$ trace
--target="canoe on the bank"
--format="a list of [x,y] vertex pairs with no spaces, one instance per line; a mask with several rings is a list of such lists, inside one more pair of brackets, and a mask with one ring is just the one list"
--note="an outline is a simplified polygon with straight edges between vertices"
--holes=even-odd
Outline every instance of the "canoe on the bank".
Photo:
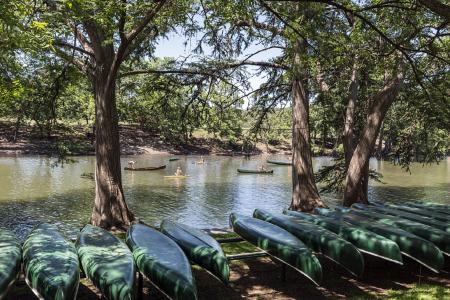
[[134,224],[128,229],[126,242],[132,251],[135,263],[141,273],[151,280],[159,289],[171,299],[183,299],[190,300],[197,299],[197,292],[194,278],[191,271],[191,266],[182,249],[170,238],[158,231],[142,224]]
[[294,235],[314,251],[322,254],[342,266],[355,276],[359,277],[363,274],[364,268],[364,261],[362,255],[354,245],[343,239],[331,232],[319,226],[296,218],[281,214],[274,214],[263,210],[255,209],[253,216],[257,218],[273,224],[282,228]]
[[406,206],[419,208],[427,211],[434,212],[438,212],[442,214],[449,215],[450,215],[450,205],[436,204],[431,203],[427,204],[420,202],[407,202],[405,203],[401,203]]
[[450,233],[448,233],[430,226],[428,225],[409,220],[387,215],[358,209],[353,206],[349,213],[358,215],[375,220],[380,223],[388,225],[397,227],[404,230],[416,235],[429,241],[436,245],[445,255],[450,255]]
[[442,213],[436,212],[432,212],[428,210],[412,207],[407,206],[403,205],[400,205],[389,203],[384,204],[389,208],[395,209],[415,214],[419,215],[433,219],[443,222],[445,222],[450,223],[450,215],[449,215]]
[[164,178],[171,179],[184,179],[190,176],[188,175],[167,175],[169,176],[164,176]]
[[21,266],[22,254],[22,247],[20,242],[12,232],[8,230],[4,229],[0,229],[0,299],[4,299],[9,289],[14,283],[20,271]]
[[169,158],[169,161],[177,161],[181,158],[171,157],[173,158]]
[[54,225],[44,223],[35,227],[28,236],[23,245],[23,258],[25,278],[27,283],[36,295],[41,299],[75,299],[77,294],[80,276],[78,257],[74,245],[70,242],[66,240]]
[[364,205],[356,203],[354,207],[359,209],[373,211],[384,214],[395,216],[417,222],[428,225],[433,227],[450,233],[450,223],[446,222],[443,222],[423,216],[391,208],[388,206],[383,206],[378,204],[374,205]]
[[252,174],[273,174],[273,170],[258,170],[242,169],[237,169],[238,174],[239,173]]
[[357,247],[360,251],[373,256],[399,264],[403,264],[403,262],[400,250],[396,243],[382,236],[362,228],[356,227],[342,221],[327,217],[310,214],[294,211],[285,210],[283,213],[296,218],[313,223],[333,232],[342,238],[348,241]]
[[90,225],[86,225],[79,234],[76,242],[76,246],[81,264],[86,275],[108,300],[124,300],[133,299],[133,291],[135,276],[135,268],[132,254],[127,245],[118,238],[109,232],[99,227]]
[[189,259],[210,272],[225,284],[228,284],[230,273],[228,261],[219,243],[213,238],[204,232],[186,225],[166,220],[161,223],[161,232],[176,242],[181,248]]
[[371,231],[383,236],[397,243],[402,253],[418,262],[434,272],[438,273],[440,269],[444,266],[444,257],[441,251],[432,243],[415,235],[401,229],[391,226],[377,223],[372,220],[362,217],[356,215],[343,213],[320,208],[314,210],[319,214],[328,216],[336,219],[341,220]]
[[267,160],[267,163],[279,165],[283,165],[287,166],[292,165],[292,162],[278,161],[271,160]]
[[306,245],[293,235],[285,230],[277,226],[267,222],[254,218],[232,213],[230,216],[230,224],[235,232],[247,241],[265,251],[272,256],[289,265],[294,268],[318,285],[322,279],[322,269],[319,261],[317,258]]
[[164,169],[166,168],[166,165],[162,165],[160,166],[153,166],[149,167],[133,168],[126,167],[123,169],[130,171],[150,171]]

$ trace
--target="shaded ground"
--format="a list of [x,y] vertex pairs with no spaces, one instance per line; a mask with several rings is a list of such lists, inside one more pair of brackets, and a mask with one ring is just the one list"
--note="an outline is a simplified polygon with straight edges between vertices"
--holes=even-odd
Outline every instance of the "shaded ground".
[[[228,142],[217,139],[193,137],[188,144],[178,140],[169,141],[164,140],[157,134],[143,130],[136,126],[128,125],[120,125],[120,134],[121,150],[122,154],[127,155],[150,153],[195,154],[244,155],[244,154],[277,153],[290,154],[290,145],[286,143],[282,143],[276,146],[272,146],[263,144],[257,144],[255,148],[250,151],[245,151],[241,144],[232,144]],[[21,128],[14,141],[14,124],[0,121],[0,154],[7,155],[25,154],[56,155],[62,151],[68,151],[70,155],[94,155],[94,149],[93,142],[94,140],[93,129],[85,126],[73,126],[55,129],[51,136],[43,135],[42,137],[35,127],[30,126]]]
[[[403,267],[371,257],[365,255],[366,265],[364,278],[356,279],[344,270],[328,260],[319,256],[323,269],[324,278],[321,286],[317,287],[295,270],[287,267],[286,276],[286,281],[282,281],[282,269],[281,264],[268,258],[261,258],[242,261],[234,261],[231,265],[231,278],[229,286],[225,286],[219,281],[197,266],[193,267],[200,299],[354,299],[450,299],[450,274],[445,271],[440,274],[435,274],[422,268],[413,261],[407,260]],[[79,300],[100,299],[100,294],[87,279],[82,279],[78,295]],[[22,300],[37,299],[21,279],[9,296],[9,300]],[[224,251],[228,254],[234,254],[238,252],[247,252],[254,249],[251,245],[244,242],[224,245]],[[167,299],[145,279],[144,284],[144,299]],[[446,271],[450,270],[450,262],[447,261]]]

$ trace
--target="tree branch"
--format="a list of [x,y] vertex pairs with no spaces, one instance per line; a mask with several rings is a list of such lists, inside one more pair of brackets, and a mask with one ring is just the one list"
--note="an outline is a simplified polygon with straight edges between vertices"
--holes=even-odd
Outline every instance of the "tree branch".
[[54,44],[55,45],[59,46],[66,47],[79,52],[90,56],[94,56],[95,55],[91,52],[81,48],[75,46],[64,41],[57,39],[55,39]]

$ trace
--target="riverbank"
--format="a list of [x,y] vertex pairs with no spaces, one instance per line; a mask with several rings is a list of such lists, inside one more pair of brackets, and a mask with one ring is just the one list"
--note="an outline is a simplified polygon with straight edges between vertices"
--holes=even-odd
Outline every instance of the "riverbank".
[[[143,130],[136,125],[119,125],[119,131],[122,155],[153,154],[157,153],[162,154],[187,155],[191,154],[196,155],[242,155],[275,154],[291,154],[290,143],[282,142],[276,145],[271,145],[263,143],[257,143],[250,149],[245,149],[243,143],[233,143],[215,138],[210,138],[200,134],[196,134],[186,143],[179,140],[166,140],[156,133]],[[67,155],[94,155],[94,136],[92,132],[92,127],[77,125],[54,129],[51,135],[42,135],[35,126],[22,126],[16,135],[13,123],[2,121],[0,125],[0,155],[46,155],[50,156]]]

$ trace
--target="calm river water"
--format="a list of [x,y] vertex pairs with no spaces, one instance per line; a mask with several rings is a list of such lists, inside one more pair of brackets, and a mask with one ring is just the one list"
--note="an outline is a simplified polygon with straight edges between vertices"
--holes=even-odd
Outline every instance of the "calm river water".
[[[207,156],[205,165],[194,164],[200,157],[180,157],[180,161],[168,162],[169,156],[157,155],[122,157],[122,167],[131,159],[137,161],[137,166],[150,166],[167,164],[167,169],[148,172],[135,172],[123,171],[123,181],[127,202],[135,214],[145,222],[157,225],[165,218],[175,220],[201,228],[224,227],[228,226],[228,215],[232,211],[250,215],[256,207],[276,212],[288,207],[291,193],[291,166],[269,166],[274,169],[274,175],[249,175],[237,174],[236,169],[240,167],[256,168],[268,158],[261,156],[249,159],[215,156]],[[72,238],[82,225],[88,222],[94,199],[94,183],[91,179],[82,178],[80,174],[94,172],[94,157],[78,157],[76,163],[52,167],[53,160],[45,157],[0,157],[0,226],[12,229],[23,238],[33,226],[41,222],[54,222]],[[411,167],[412,174],[406,173],[398,167],[386,162],[371,161],[371,166],[383,174],[385,184],[375,183],[370,184],[370,195],[371,199],[396,201],[425,199],[443,203],[450,203],[450,157],[438,165],[424,166],[418,164]],[[186,179],[166,179],[162,176],[173,174],[179,165],[190,177]],[[314,158],[315,169],[322,165],[331,163],[329,158]],[[335,195],[324,195],[325,200],[333,202]],[[279,156],[270,158],[288,161],[288,157]]]

